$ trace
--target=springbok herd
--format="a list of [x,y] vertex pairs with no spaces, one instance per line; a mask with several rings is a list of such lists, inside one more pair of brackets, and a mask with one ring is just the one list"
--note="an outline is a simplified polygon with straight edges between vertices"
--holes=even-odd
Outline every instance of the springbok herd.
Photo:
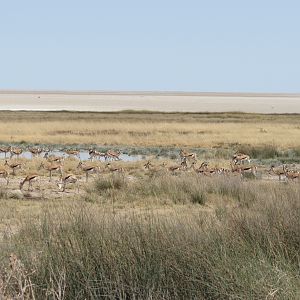
[[[122,167],[113,167],[111,161],[121,160],[119,151],[109,150],[105,152],[99,152],[93,149],[89,149],[89,160],[92,161],[95,159],[99,161],[102,159],[106,162],[104,168],[99,165],[95,165],[87,162],[80,161],[80,150],[74,149],[70,149],[64,150],[63,156],[55,156],[48,150],[36,147],[26,149],[32,154],[32,158],[40,156],[44,153],[43,158],[38,170],[44,169],[49,175],[49,181],[51,181],[53,172],[59,173],[60,177],[56,182],[60,191],[65,192],[67,184],[77,184],[78,178],[73,174],[64,174],[64,159],[70,157],[76,157],[79,161],[77,166],[77,170],[85,174],[87,183],[90,173],[98,174],[107,172],[112,173],[119,173],[123,175],[126,173],[126,169]],[[180,150],[179,155],[179,161],[181,162],[169,167],[165,162],[156,165],[152,162],[148,161],[143,165],[143,169],[151,173],[165,171],[174,174],[181,172],[194,172],[197,174],[205,176],[222,175],[236,175],[242,178],[248,173],[256,177],[257,170],[257,166],[252,164],[249,155],[237,152],[233,156],[231,160],[229,169],[223,168],[210,167],[208,162],[202,162],[200,166],[197,166],[197,158],[195,153],[191,153],[184,150]],[[16,175],[16,171],[23,168],[24,164],[20,162],[12,160],[13,156],[19,158],[25,150],[21,148],[9,146],[2,146],[0,149],[0,154],[4,155],[4,164],[0,168],[0,176],[6,180],[6,184],[9,185],[9,178]],[[275,168],[273,164],[266,174],[277,176],[279,180],[285,179],[288,180],[300,180],[300,170],[292,170],[283,165],[279,168]],[[32,174],[27,174],[25,178],[21,180],[19,187],[21,191],[25,183],[28,183],[28,190],[33,191],[32,183],[42,176],[36,173]]]

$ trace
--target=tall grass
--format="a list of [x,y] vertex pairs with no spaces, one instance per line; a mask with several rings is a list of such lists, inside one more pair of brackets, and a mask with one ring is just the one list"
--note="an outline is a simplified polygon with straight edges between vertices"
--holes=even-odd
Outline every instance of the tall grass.
[[[27,293],[39,299],[97,299],[101,298],[116,299],[300,299],[300,275],[299,271],[300,255],[300,186],[296,184],[271,185],[254,181],[244,182],[233,180],[230,186],[227,179],[213,180],[208,179],[197,182],[201,184],[201,190],[208,195],[220,195],[217,205],[208,212],[202,212],[191,205],[188,216],[178,208],[168,214],[159,212],[126,212],[115,214],[85,202],[67,206],[63,204],[55,210],[45,207],[38,223],[26,219],[16,235],[1,244],[1,281],[6,283],[9,273],[19,279],[19,285],[12,281],[8,288],[0,290],[3,297],[16,297],[25,282],[30,282]],[[177,183],[177,179],[174,175],[168,188],[164,186],[168,181],[154,187],[144,186],[137,190],[137,197],[150,194],[162,198],[171,193],[180,192],[180,187],[173,191]],[[126,189],[127,199],[131,202],[130,185],[106,185],[100,184],[98,192]],[[12,251],[23,268],[18,271],[8,268],[8,255]],[[233,200],[233,206],[228,207],[228,196]],[[119,182],[120,178],[110,179]]]

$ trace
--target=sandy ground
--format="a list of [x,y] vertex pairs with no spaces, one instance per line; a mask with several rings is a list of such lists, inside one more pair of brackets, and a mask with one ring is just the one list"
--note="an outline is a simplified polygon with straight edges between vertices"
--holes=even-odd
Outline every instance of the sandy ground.
[[55,110],[84,111],[109,111],[132,110],[146,110],[170,112],[219,112],[234,111],[264,113],[300,113],[300,94],[259,94],[191,93],[165,93],[143,92],[138,93],[130,92],[26,92],[0,91],[0,110],[42,110],[46,111]]

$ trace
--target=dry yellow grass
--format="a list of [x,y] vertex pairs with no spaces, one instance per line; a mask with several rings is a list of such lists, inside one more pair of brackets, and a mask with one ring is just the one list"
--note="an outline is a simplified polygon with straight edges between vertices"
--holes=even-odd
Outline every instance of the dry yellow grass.
[[254,146],[270,144],[283,148],[300,147],[300,118],[296,115],[282,115],[278,116],[243,114],[179,114],[142,113],[138,114],[118,113],[105,114],[101,113],[61,113],[41,112],[37,113],[31,112],[0,112],[0,140],[7,143],[14,142],[57,144],[88,144],[111,145],[146,146],[206,147],[230,146],[234,144],[250,144]]

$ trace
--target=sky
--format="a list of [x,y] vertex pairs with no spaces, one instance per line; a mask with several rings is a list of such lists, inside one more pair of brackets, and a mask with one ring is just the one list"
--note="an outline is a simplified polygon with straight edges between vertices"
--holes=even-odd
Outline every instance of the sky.
[[139,91],[182,91],[205,92],[300,92],[300,1],[282,0],[225,0],[150,0],[44,0],[0,0],[0,89],[35,90],[116,90]]

